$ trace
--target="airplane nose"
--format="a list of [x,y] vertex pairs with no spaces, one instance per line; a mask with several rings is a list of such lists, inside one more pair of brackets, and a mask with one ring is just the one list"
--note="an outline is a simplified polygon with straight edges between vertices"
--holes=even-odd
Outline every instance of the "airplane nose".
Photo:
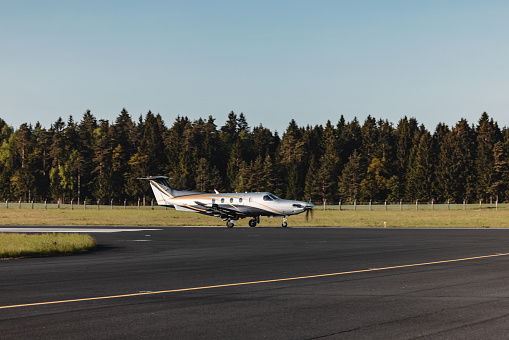
[[293,204],[293,208],[294,207],[306,210],[312,209],[316,206],[315,205],[309,202],[301,202]]

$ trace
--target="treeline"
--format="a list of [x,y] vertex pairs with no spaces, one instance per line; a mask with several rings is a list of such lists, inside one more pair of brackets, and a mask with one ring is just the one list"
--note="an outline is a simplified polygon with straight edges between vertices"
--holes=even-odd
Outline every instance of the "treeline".
[[0,198],[12,200],[103,200],[135,200],[150,193],[148,185],[136,178],[149,175],[169,175],[174,188],[202,191],[270,191],[284,198],[310,200],[314,202],[389,201],[421,201],[449,202],[509,200],[509,129],[501,128],[484,112],[475,126],[462,119],[453,128],[440,123],[432,133],[414,119],[402,118],[396,125],[386,120],[377,120],[369,115],[362,124],[355,118],[348,123],[342,115],[334,126],[330,121],[323,125],[301,127],[292,119],[282,137],[261,125],[251,128],[243,114],[230,113],[224,125],[218,126],[213,118],[193,120],[178,116],[170,127],[166,126],[161,116],[150,111],[135,122],[124,108],[113,123],[95,118],[90,111],[85,112],[80,122],[75,122],[71,115],[66,123],[60,117],[48,130],[40,125],[22,124],[16,131],[0,118]]

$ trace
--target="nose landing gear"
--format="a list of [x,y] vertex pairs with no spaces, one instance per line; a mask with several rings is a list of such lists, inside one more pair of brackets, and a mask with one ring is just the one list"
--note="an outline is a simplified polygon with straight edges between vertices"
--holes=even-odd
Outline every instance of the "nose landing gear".
[[285,217],[284,215],[283,220],[282,227],[286,228],[288,226],[287,221],[286,215]]

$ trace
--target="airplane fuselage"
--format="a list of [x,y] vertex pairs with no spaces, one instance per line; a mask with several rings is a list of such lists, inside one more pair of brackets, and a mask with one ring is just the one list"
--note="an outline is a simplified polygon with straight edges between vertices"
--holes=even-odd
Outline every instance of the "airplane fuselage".
[[[217,194],[207,193],[200,193],[182,196],[170,199],[166,199],[158,202],[159,205],[168,205],[173,206],[178,210],[188,210],[209,215],[213,213],[214,208],[218,208],[219,211],[223,210],[229,210],[242,216],[264,216],[279,217],[298,214],[304,212],[308,203],[304,202],[281,199],[267,192],[262,192],[258,193],[221,193]],[[300,207],[295,206],[300,203]]]

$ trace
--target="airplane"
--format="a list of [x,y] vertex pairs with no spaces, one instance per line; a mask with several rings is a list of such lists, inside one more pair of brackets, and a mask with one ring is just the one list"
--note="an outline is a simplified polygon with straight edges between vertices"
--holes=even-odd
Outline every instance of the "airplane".
[[224,193],[219,193],[216,189],[214,193],[206,193],[172,189],[167,181],[170,178],[166,176],[150,176],[137,179],[149,181],[158,205],[175,208],[178,211],[188,211],[221,218],[226,224],[227,228],[233,228],[237,220],[243,218],[250,217],[249,226],[254,228],[260,221],[260,216],[277,217],[283,217],[282,227],[288,227],[286,216],[294,215],[306,212],[306,219],[313,208],[314,204],[301,201],[280,199],[273,194],[266,192]]

